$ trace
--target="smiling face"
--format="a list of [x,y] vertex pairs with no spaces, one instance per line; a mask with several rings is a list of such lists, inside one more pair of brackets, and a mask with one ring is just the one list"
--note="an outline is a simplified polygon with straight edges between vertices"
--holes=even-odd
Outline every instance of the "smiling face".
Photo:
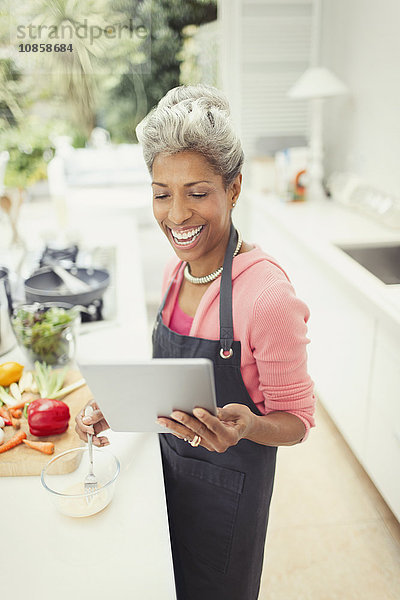
[[153,213],[158,223],[170,242],[179,258],[189,263],[191,273],[195,276],[206,275],[222,265],[229,236],[232,204],[239,196],[242,177],[240,173],[230,187],[225,191],[222,176],[216,173],[202,154],[192,151],[184,151],[172,155],[160,154],[154,160],[152,173],[153,181]]

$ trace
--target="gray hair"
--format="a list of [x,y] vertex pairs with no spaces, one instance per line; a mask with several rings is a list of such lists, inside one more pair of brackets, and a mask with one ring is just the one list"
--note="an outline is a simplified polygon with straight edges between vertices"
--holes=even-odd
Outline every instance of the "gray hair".
[[137,138],[142,146],[144,159],[151,175],[155,158],[159,153],[172,154],[187,150],[197,151],[205,157],[214,171],[222,176],[224,186],[226,190],[241,171],[244,160],[244,155],[240,141],[235,132],[231,121],[229,104],[225,95],[215,87],[203,84],[177,86],[169,91],[137,126],[136,131]]

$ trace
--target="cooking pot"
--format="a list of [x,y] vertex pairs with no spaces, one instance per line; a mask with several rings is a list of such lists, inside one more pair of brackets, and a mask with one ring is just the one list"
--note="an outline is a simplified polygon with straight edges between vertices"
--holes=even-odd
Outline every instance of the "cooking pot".
[[74,268],[73,273],[75,276],[89,285],[88,291],[77,293],[70,293],[66,287],[62,279],[54,272],[50,266],[45,266],[36,270],[32,276],[25,280],[25,294],[27,303],[38,302],[66,302],[75,305],[87,305],[95,300],[101,299],[110,282],[110,274],[106,269],[88,268]]
[[0,267],[0,356],[11,350],[16,344],[16,340],[11,326],[10,319],[13,310],[9,279],[9,270],[5,267]]

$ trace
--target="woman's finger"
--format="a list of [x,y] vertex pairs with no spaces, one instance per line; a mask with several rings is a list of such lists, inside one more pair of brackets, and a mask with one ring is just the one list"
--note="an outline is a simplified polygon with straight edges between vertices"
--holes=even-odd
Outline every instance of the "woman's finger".
[[[207,411],[203,409],[194,409],[195,417],[179,411],[174,411],[171,416],[191,429],[204,440],[205,443],[215,451],[222,452],[238,442],[238,437],[237,432],[223,424],[218,418],[212,415]],[[196,418],[198,414],[200,418]]]
[[93,435],[95,434],[94,429],[92,425],[85,425],[82,420],[83,415],[84,416],[82,412],[76,415],[75,419],[76,425],[75,429],[79,436],[83,439],[84,439],[81,435],[86,436],[88,433]]
[[95,434],[97,435],[103,431],[104,431],[110,428],[107,422],[103,419],[103,420],[99,422],[94,424],[93,426]]
[[177,421],[186,427],[202,437],[207,439],[211,442],[212,441],[210,438],[213,434],[208,428],[206,424],[203,423],[196,418],[191,416],[186,413],[178,411],[174,411],[171,415],[171,418]]
[[[158,418],[157,423],[167,428],[172,434],[181,439],[189,441],[193,440],[197,432],[168,418]],[[202,438],[200,444],[208,450],[213,451],[214,449],[212,445],[208,442],[207,438],[200,436]]]
[[167,428],[172,433],[177,434],[183,438],[187,438],[192,439],[194,436],[194,432],[188,428],[183,425],[172,420],[167,418],[158,418],[157,423]]
[[93,445],[97,446],[98,447],[103,447],[110,444],[110,443],[107,437],[106,436],[102,436],[98,437],[97,436],[93,436],[92,441]]
[[224,428],[222,424],[220,424],[221,428],[218,436],[207,427],[207,425],[198,419],[180,411],[174,411],[171,416],[175,420],[180,422],[189,429],[201,438],[201,442],[200,445],[204,446],[207,450],[220,452],[226,450],[232,443],[225,436]]
[[104,416],[102,412],[98,409],[95,409],[92,414],[92,415],[88,416],[84,416],[84,410],[81,412],[83,413],[82,420],[84,424],[94,424],[104,420]]
[[[76,423],[75,430],[81,440],[87,442],[87,435],[89,434],[93,436],[92,441],[94,445],[99,447],[104,446],[109,444],[109,440],[104,436],[99,437],[98,434],[105,430],[109,428],[109,426],[100,411],[98,411],[101,415],[101,419],[93,424],[85,424],[82,419],[91,419],[91,417],[84,417],[84,408],[81,412],[76,415],[75,420]],[[95,414],[95,422],[97,419],[99,414]]]
[[201,421],[205,426],[219,438],[230,438],[232,433],[220,419],[220,418],[213,415],[206,410],[199,408],[194,408],[193,413],[197,419]]
[[88,439],[86,434],[92,434],[92,441],[93,445],[100,447],[101,446],[109,445],[110,442],[106,436],[97,436],[93,431],[93,427],[85,427],[84,430],[77,425],[76,423],[75,430],[78,435],[80,439],[87,443]]
[[85,433],[76,423],[75,428],[75,430],[80,439],[84,441],[87,441],[87,433]]

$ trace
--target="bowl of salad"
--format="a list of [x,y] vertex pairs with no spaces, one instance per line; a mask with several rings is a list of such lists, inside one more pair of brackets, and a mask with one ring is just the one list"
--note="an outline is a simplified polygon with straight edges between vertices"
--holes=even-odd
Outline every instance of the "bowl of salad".
[[80,322],[80,312],[78,308],[66,303],[49,302],[45,303],[22,304],[14,308],[11,317],[11,323],[19,346],[25,353],[32,364],[36,361],[44,362],[49,365],[60,366],[68,364],[75,357],[76,339],[77,332]]

